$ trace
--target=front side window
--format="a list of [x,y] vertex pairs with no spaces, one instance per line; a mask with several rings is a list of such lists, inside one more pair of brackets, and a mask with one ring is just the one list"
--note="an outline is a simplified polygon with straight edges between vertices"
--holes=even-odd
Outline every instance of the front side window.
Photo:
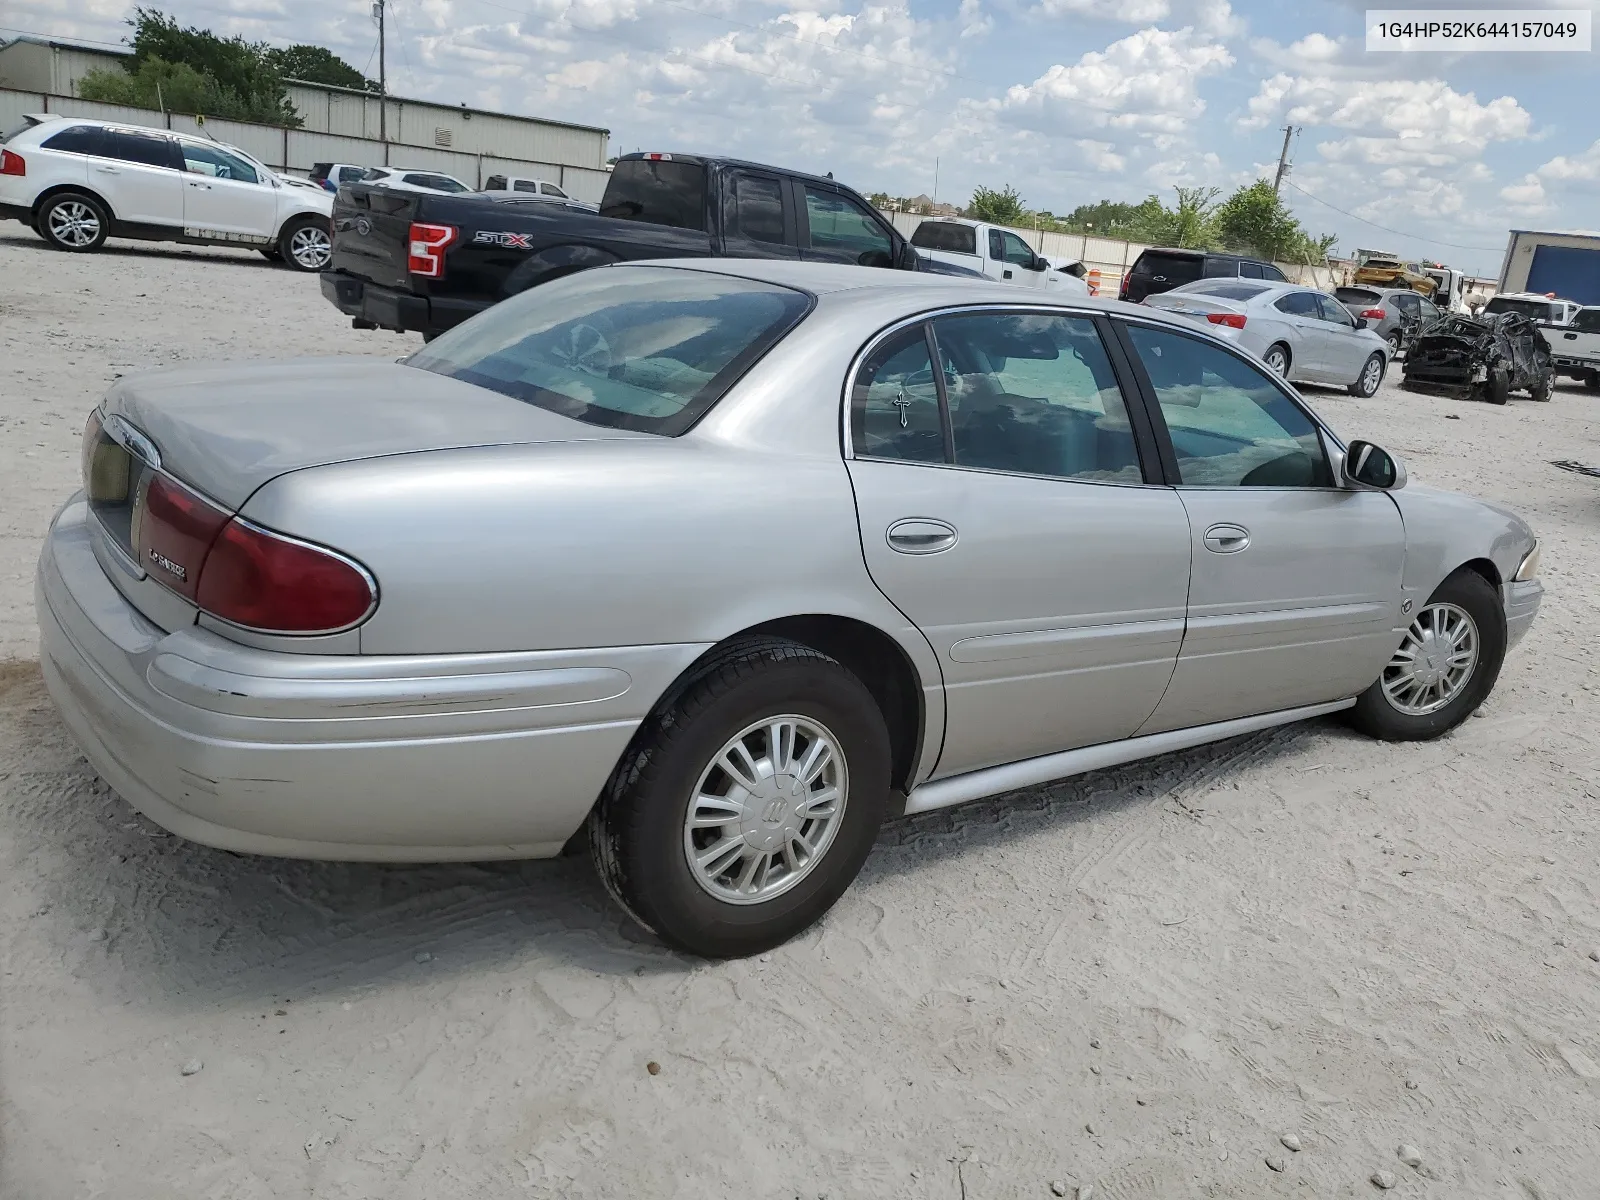
[[946,457],[939,398],[924,326],[919,324],[889,336],[872,351],[857,373],[851,397],[851,442],[858,456],[944,464]]
[[804,188],[811,247],[810,258],[875,267],[893,267],[893,244],[884,226],[848,196],[808,185]]
[[1127,328],[1137,355],[1150,380],[1175,452],[1182,485],[1216,487],[1332,487],[1332,472],[1316,425],[1264,372],[1221,347],[1176,333],[1134,324]]
[[185,142],[181,144],[186,171],[215,178],[255,184],[260,182],[256,170],[241,157],[213,145]]
[[102,136],[103,155],[114,159],[147,166],[176,169],[181,163],[174,141],[163,135],[132,131],[104,130]]
[[1571,322],[1571,328],[1578,332],[1600,333],[1600,307],[1580,309]]
[[1143,479],[1124,402],[1104,347],[1091,318],[1031,313],[984,313],[936,318],[933,324],[946,390],[955,460],[957,466],[1106,482],[1140,483]]
[[1321,313],[1321,319],[1335,325],[1349,329],[1354,328],[1354,320],[1350,315],[1333,297],[1319,294],[1315,297]]
[[41,144],[42,148],[86,155],[101,155],[101,127],[86,125],[70,126],[44,140]]
[[783,213],[782,185],[778,179],[740,173],[731,177],[729,212],[726,231],[728,236],[779,245],[785,244]]
[[515,295],[440,337],[404,361],[411,366],[455,378],[586,423],[672,436],[685,431],[810,311],[811,298],[800,291],[754,280],[667,268],[627,267],[587,270]]
[[625,159],[615,164],[607,184],[600,208],[601,215],[609,218],[635,221],[702,232],[706,231],[706,170],[703,165],[669,160]]
[[1004,261],[1025,268],[1032,268],[1035,256],[1033,252],[1021,238],[1014,234],[1004,232]]
[[564,199],[569,197],[560,187],[550,183],[545,182],[540,185],[541,194],[553,196]]
[[1393,303],[1402,313],[1410,317],[1416,317],[1420,312],[1421,301],[1417,294],[1408,292],[1394,296]]

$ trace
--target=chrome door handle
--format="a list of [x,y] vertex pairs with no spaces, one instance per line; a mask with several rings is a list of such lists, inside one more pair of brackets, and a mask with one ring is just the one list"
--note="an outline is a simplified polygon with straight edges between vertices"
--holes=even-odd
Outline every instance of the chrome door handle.
[[1206,530],[1203,539],[1206,548],[1214,553],[1225,554],[1237,553],[1247,549],[1250,544],[1249,531],[1240,526],[1226,523],[1219,523]]
[[109,165],[97,165],[96,170],[101,173],[115,174],[120,173],[120,169]]
[[925,518],[911,518],[898,521],[891,525],[887,532],[887,541],[892,550],[906,554],[933,554],[949,549],[956,544],[958,537],[956,529],[944,522]]
[[193,188],[201,188],[206,190],[210,190],[210,185],[205,183],[194,181],[190,181],[188,185]]

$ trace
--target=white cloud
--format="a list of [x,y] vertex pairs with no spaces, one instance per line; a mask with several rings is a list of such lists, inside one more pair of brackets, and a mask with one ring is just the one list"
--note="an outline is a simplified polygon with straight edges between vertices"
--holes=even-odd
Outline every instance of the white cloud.
[[1555,157],[1538,168],[1538,176],[1549,180],[1561,182],[1591,182],[1600,180],[1600,141],[1596,141],[1586,151],[1570,156],[1563,155]]
[[1499,196],[1515,208],[1526,211],[1541,211],[1549,207],[1542,181],[1537,174],[1527,173],[1520,184],[1509,185],[1500,189]]
[[1032,11],[1033,15],[1048,17],[1069,16],[1113,20],[1134,24],[1142,24],[1166,19],[1171,13],[1170,0],[1042,0]]
[[961,0],[958,13],[961,29],[960,35],[963,39],[983,37],[993,30],[994,24],[993,18],[983,10],[982,0]]

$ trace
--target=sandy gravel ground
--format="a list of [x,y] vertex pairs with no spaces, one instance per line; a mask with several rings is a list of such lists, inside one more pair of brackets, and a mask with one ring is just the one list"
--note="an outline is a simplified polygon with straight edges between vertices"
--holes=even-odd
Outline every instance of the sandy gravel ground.
[[[1546,608],[1480,717],[1434,745],[1377,746],[1330,722],[1285,729],[894,825],[837,911],[800,941],[756,960],[711,966],[666,952],[625,929],[583,861],[403,869],[247,859],[182,843],[135,817],[89,770],[65,734],[38,679],[30,576],[48,513],[75,487],[80,421],[115,373],[186,358],[404,350],[410,339],[352,332],[307,280],[240,254],[123,247],[91,259],[52,254],[15,225],[0,226],[0,651],[0,901],[0,1195],[10,1200],[511,1197],[1042,1197],[1088,1185],[1099,1199],[1374,1195],[1373,1172],[1392,1172],[1396,1196],[1538,1200],[1595,1195],[1600,1172],[1600,752],[1597,748],[1600,482],[1548,466],[1557,457],[1600,461],[1599,397],[1564,384],[1551,404],[1491,408],[1384,391],[1367,403],[1324,391],[1314,399],[1345,433],[1373,436],[1404,456],[1415,479],[1473,490],[1525,513],[1545,539]],[[1401,1143],[1421,1152],[1420,1170],[1396,1156]]]

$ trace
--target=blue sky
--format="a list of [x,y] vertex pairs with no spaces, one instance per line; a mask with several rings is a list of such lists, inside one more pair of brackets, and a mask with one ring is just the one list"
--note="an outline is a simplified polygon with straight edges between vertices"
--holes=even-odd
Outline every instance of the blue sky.
[[[1508,228],[1600,228],[1600,129],[1590,97],[1600,94],[1600,68],[1594,54],[1367,54],[1361,0],[938,0],[904,3],[830,0],[391,0],[389,84],[395,92],[611,127],[614,152],[642,148],[725,152],[834,174],[864,190],[932,193],[937,159],[940,198],[964,202],[976,185],[1014,185],[1031,206],[1060,213],[1101,198],[1134,199],[1181,185],[1232,188],[1272,169],[1287,121],[1299,126],[1287,196],[1308,229],[1337,234],[1341,251],[1365,245],[1436,258],[1477,272],[1496,273]],[[319,41],[375,73],[370,0],[170,0],[160,6],[183,21],[273,42]],[[117,41],[132,6],[117,0],[11,0],[2,19],[30,31]],[[1539,0],[1539,7],[1581,7],[1585,0]]]

